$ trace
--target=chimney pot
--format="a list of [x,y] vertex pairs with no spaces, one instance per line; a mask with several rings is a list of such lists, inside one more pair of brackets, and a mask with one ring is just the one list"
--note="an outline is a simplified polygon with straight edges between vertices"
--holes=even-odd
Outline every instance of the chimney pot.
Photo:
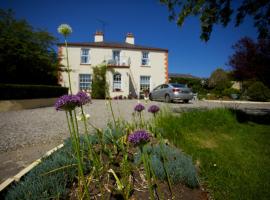
[[104,35],[102,31],[96,31],[94,38],[94,41],[97,42],[103,42],[104,40]]
[[130,32],[128,33],[127,33],[125,41],[126,43],[133,44],[134,46],[135,39],[132,33]]

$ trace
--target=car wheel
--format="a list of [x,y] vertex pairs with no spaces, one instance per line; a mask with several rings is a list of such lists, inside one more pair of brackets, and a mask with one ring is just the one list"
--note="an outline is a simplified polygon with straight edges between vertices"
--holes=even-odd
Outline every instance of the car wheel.
[[150,93],[149,95],[149,100],[152,101],[153,101],[152,95]]
[[165,97],[165,102],[170,103],[171,101],[170,96],[167,94]]
[[188,103],[190,101],[188,100],[184,100],[183,99],[184,103]]

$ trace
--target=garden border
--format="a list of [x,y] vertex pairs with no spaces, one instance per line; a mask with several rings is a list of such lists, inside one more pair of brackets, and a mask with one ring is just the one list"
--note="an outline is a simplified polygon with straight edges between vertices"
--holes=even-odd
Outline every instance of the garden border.
[[25,175],[30,171],[36,166],[41,163],[41,159],[49,156],[53,153],[60,149],[65,145],[63,143],[59,145],[48,151],[40,158],[36,160],[29,165],[23,169],[18,173],[14,176],[10,178],[7,178],[4,182],[0,184],[0,192],[1,192],[6,188],[12,183],[15,181],[16,182],[17,182]]

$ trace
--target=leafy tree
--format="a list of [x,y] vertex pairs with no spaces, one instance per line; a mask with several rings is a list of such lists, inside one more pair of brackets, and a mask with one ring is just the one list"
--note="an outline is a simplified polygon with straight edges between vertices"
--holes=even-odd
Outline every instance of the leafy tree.
[[56,52],[52,47],[57,40],[48,32],[40,30],[36,30],[24,20],[16,20],[14,17],[14,13],[10,10],[7,11],[0,9],[0,79],[2,83],[31,84],[41,84],[56,85],[58,81],[57,76],[58,71],[57,70],[58,61]]
[[246,16],[252,16],[254,23],[254,27],[256,27],[258,31],[259,38],[269,38],[270,34],[270,0],[243,0],[238,3],[240,3],[236,11],[233,10],[232,4],[233,0],[160,0],[160,2],[166,5],[169,11],[169,20],[176,21],[178,26],[182,26],[185,20],[189,16],[199,16],[201,24],[201,39],[205,41],[209,40],[213,27],[213,25],[218,24],[223,25],[225,28],[231,20],[233,13],[236,12],[235,22],[235,26],[239,26],[243,21]]
[[247,92],[247,96],[251,99],[249,100],[261,101],[265,101],[270,100],[270,89],[265,86],[262,82],[256,81],[254,82],[248,87]]
[[260,39],[256,44],[252,39],[245,37],[238,41],[233,47],[235,52],[229,59],[229,64],[233,70],[233,76],[238,80],[243,81],[251,79],[261,81],[265,85],[270,88],[270,65],[269,67],[270,59],[270,40],[264,39]]
[[222,95],[223,91],[226,89],[231,87],[231,83],[227,72],[220,68],[219,68],[212,72],[212,73],[208,81],[208,85],[211,89],[212,87],[214,92],[215,93],[219,95]]

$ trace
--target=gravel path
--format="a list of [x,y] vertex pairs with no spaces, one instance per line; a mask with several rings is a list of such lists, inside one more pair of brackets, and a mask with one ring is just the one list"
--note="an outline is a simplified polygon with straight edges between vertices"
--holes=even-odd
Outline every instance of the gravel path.
[[[20,170],[55,146],[62,143],[69,135],[66,122],[65,113],[60,111],[58,112],[52,107],[48,107],[46,108],[42,108],[27,110],[4,112],[0,113],[0,182],[9,177],[16,174]],[[195,108],[233,107],[259,112],[270,111],[270,104],[258,104],[216,103],[210,102],[197,101],[187,104],[180,103],[174,104],[167,104],[160,102],[153,102],[162,107],[167,107],[173,110],[180,111],[184,109]],[[86,113],[90,113],[90,121],[98,127],[104,128],[111,117],[108,107],[104,100],[94,100],[92,104],[86,106]],[[137,103],[137,100],[117,100],[112,101],[114,111],[116,116],[126,120],[131,120],[134,105]],[[146,111],[145,117],[151,116]],[[151,101],[146,107],[153,103]]]

